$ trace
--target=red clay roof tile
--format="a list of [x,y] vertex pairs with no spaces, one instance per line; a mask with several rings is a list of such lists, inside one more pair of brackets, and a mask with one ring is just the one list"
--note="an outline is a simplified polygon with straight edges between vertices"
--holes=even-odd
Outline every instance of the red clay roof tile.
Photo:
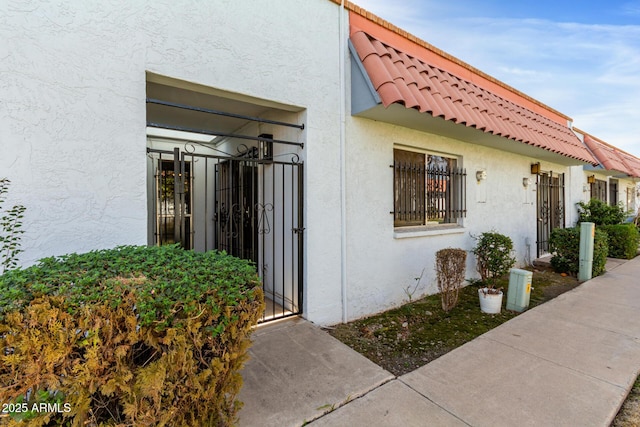
[[351,36],[352,43],[372,83],[385,107],[395,103],[448,120],[553,152],[565,156],[589,163],[597,163],[589,151],[569,128],[540,114],[502,97],[488,90],[388,45],[363,31],[354,31]]
[[619,152],[620,156],[623,162],[629,169],[630,173],[629,175],[633,177],[640,178],[640,159],[630,154],[623,152]]
[[[347,0],[343,3],[349,11],[350,35],[362,31],[373,35],[379,40],[384,40],[386,44],[390,45],[407,54],[411,58],[419,57],[425,62],[437,67],[448,71],[473,83],[478,84],[495,93],[507,99],[514,100],[519,104],[543,116],[560,123],[564,123],[571,118],[506,84],[488,75],[482,71],[458,59],[381,18]],[[338,4],[342,4],[340,0],[330,0]]]
[[607,170],[618,171],[632,177],[640,178],[640,159],[606,143],[588,134],[584,133],[584,141],[587,146],[592,152],[601,165]]

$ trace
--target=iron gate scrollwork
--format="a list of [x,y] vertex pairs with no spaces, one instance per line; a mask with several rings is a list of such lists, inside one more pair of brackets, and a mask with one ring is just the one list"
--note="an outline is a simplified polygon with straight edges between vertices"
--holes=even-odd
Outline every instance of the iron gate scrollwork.
[[246,160],[222,160],[215,165],[215,173],[218,179],[215,191],[215,209],[214,218],[216,233],[216,249],[223,250],[234,256],[258,263],[257,238],[258,234],[257,227],[257,216],[254,210],[258,204],[258,166],[251,153],[245,153]]
[[[268,149],[269,156],[263,156],[258,148],[242,146],[244,150],[234,155],[210,155],[188,150],[165,151],[147,148],[149,154],[160,167],[158,176],[170,176],[175,197],[170,201],[175,229],[175,238],[169,239],[163,238],[161,233],[155,232],[155,244],[181,242],[186,249],[203,250],[220,250],[237,257],[249,260],[255,265],[262,282],[265,295],[266,308],[262,321],[270,320],[300,314],[302,308],[303,254],[303,165],[296,154],[280,155],[276,160]],[[156,198],[169,183],[161,183],[156,177]],[[160,224],[162,211],[155,212],[156,225]],[[174,170],[166,171],[170,164]]]
[[552,231],[556,228],[565,228],[565,211],[564,207],[565,203],[564,190],[565,186],[564,175],[551,172],[541,172],[537,178],[537,256],[539,257],[549,252],[549,238]]

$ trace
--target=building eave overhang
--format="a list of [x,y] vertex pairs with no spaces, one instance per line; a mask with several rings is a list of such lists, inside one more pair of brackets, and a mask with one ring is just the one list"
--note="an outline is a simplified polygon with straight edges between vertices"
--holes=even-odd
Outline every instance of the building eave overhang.
[[[349,42],[351,65],[351,115],[362,117],[456,138],[468,142],[568,165],[598,164],[595,159],[575,134],[568,127],[502,98],[480,87],[387,46],[364,32],[355,32]],[[413,79],[411,89],[404,79]],[[392,58],[395,54],[397,62],[394,66]],[[419,66],[424,68],[420,74]]]
[[581,137],[585,145],[591,152],[597,161],[599,166],[593,169],[586,170],[595,170],[600,169],[601,173],[609,176],[613,176],[621,178],[640,178],[640,159],[589,134],[578,129],[574,129],[577,135]]

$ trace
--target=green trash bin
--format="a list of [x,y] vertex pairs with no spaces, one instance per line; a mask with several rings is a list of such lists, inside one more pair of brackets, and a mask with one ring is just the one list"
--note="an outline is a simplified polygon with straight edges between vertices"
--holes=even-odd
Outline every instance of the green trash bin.
[[532,279],[533,272],[525,270],[513,268],[510,272],[506,309],[521,312],[527,309],[529,305]]

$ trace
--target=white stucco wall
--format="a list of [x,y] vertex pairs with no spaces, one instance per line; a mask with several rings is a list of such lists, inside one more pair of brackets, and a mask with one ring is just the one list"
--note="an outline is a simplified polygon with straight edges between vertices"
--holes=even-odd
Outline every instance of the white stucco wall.
[[[147,244],[146,72],[295,108],[291,117],[306,124],[304,131],[278,129],[280,138],[305,142],[301,157],[305,163],[305,215],[304,317],[323,325],[342,321],[341,244],[346,238],[346,287],[348,319],[356,318],[397,305],[408,298],[403,289],[415,284],[414,278],[426,269],[415,296],[435,292],[435,251],[447,247],[473,248],[472,236],[491,229],[512,237],[519,266],[535,257],[536,230],[535,177],[530,174],[530,164],[537,160],[426,133],[359,118],[346,116],[346,230],[341,225],[341,202],[339,6],[327,0],[287,0],[214,0],[206,2],[143,0],[132,2],[52,2],[38,1],[3,4],[0,16],[0,159],[0,176],[13,180],[8,204],[21,203],[27,207],[21,262],[27,266],[42,257],[129,244]],[[394,144],[460,156],[467,171],[467,216],[462,229],[445,234],[410,237],[393,234],[393,173],[391,167]],[[584,171],[543,162],[542,170],[566,173],[566,225],[575,224],[575,201],[584,200]],[[475,277],[475,261],[469,255],[466,277]],[[486,170],[488,179],[476,184],[475,170]],[[524,177],[533,179],[528,189],[521,184]],[[350,90],[347,76],[345,95]]]
[[592,196],[590,186],[587,182],[588,176],[593,176],[598,180],[606,182],[607,194],[607,202],[610,204],[613,196],[610,191],[610,183],[613,180],[618,182],[617,200],[624,210],[631,215],[636,215],[640,206],[638,202],[638,179],[634,178],[613,176],[610,174],[618,174],[614,171],[604,171],[576,168],[575,175],[584,182],[584,197],[581,201],[588,202]]
[[340,263],[339,129],[340,93],[338,43],[339,7],[328,0],[307,0],[303,7],[298,0],[215,0],[204,2],[157,0],[131,2],[91,2],[37,1],[4,3],[0,15],[0,175],[12,179],[11,200],[27,206],[21,263],[28,265],[41,257],[128,244],[147,244],[145,71],[231,92],[302,108],[307,203],[305,213],[306,268],[305,311],[311,320],[340,319]]
[[631,211],[631,215],[636,215],[640,214],[640,180],[636,178],[633,180],[629,180],[632,182],[627,182],[627,188],[629,188],[631,192],[629,207],[630,211]]
[[[538,160],[448,138],[362,118],[349,117],[347,130],[348,173],[347,208],[349,214],[347,227],[348,243],[348,306],[349,318],[355,318],[398,305],[409,298],[403,289],[414,284],[424,268],[425,272],[414,297],[437,292],[435,272],[435,252],[446,247],[458,247],[469,251],[476,243],[471,236],[492,230],[509,236],[513,241],[518,266],[524,266],[536,258],[536,177],[530,173],[531,164]],[[463,166],[467,172],[467,215],[461,228],[431,235],[417,232],[413,238],[394,231],[392,210],[393,204],[393,148],[398,145],[461,157]],[[573,178],[568,167],[542,161],[541,170],[565,173],[567,224],[571,225],[575,215],[568,209],[575,203],[573,199],[582,195],[580,186]],[[474,256],[469,252],[465,278],[477,277]],[[478,183],[475,177],[477,170],[486,170],[487,179]],[[531,178],[531,185],[525,189],[523,185],[523,178]]]
[[572,214],[571,220],[567,219],[567,226],[577,225],[578,217],[577,202],[583,202],[587,203],[590,199],[590,188],[587,182],[587,176],[585,173],[583,166],[574,166],[570,168],[570,173],[572,184],[572,191],[575,196],[572,204],[568,208],[567,213],[571,212]]

